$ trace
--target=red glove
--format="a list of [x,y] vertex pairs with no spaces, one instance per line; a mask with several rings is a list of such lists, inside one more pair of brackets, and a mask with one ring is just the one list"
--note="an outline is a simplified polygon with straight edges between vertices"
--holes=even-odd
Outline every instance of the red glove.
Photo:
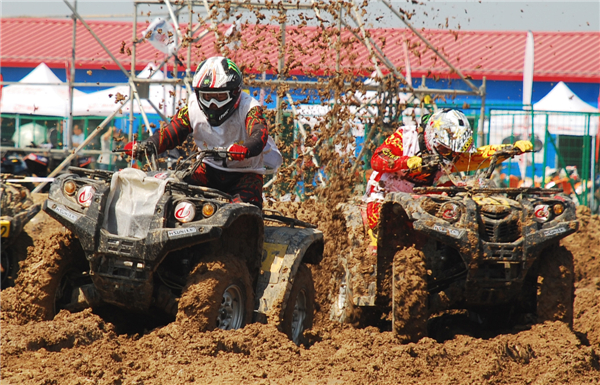
[[137,143],[138,142],[134,141],[126,144],[123,149],[125,154],[132,157],[135,157],[136,153],[136,149],[134,147]]
[[236,144],[232,144],[227,150],[230,154],[229,153],[229,158],[232,160],[241,161],[247,158],[249,154],[249,151],[247,147],[240,145]]

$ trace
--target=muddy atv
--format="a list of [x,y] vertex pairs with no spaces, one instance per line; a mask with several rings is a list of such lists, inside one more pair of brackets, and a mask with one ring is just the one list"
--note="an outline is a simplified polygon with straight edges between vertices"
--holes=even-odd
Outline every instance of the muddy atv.
[[24,226],[40,211],[41,206],[38,204],[34,204],[28,189],[21,185],[6,182],[6,179],[11,177],[11,175],[3,174],[1,178],[0,189],[0,194],[1,206],[0,210],[1,250],[1,282],[0,284],[2,289],[13,285],[19,270],[18,262],[24,260],[27,254],[27,247],[33,244],[30,236],[23,231]]
[[46,317],[51,319],[61,308],[73,311],[110,304],[141,315],[163,314],[201,330],[222,329],[238,329],[251,322],[273,322],[296,343],[302,342],[304,330],[312,326],[314,303],[314,286],[310,270],[306,264],[318,264],[322,258],[324,235],[312,225],[272,212],[264,212],[257,206],[243,202],[219,190],[194,185],[186,182],[206,156],[226,163],[228,152],[216,149],[203,151],[180,162],[174,170],[157,170],[155,160],[150,158],[151,171],[128,168],[115,172],[70,167],[68,173],[55,178],[43,208],[47,213],[73,232],[80,242],[83,253],[57,261],[59,268],[51,275],[46,289],[51,300],[46,302]]
[[[577,231],[579,224],[574,203],[557,189],[523,188],[495,188],[490,179],[499,156],[513,157],[517,152],[509,148],[498,152],[491,162],[492,166],[468,176],[454,176],[447,171],[447,178],[452,182],[450,186],[414,188],[414,193],[389,193],[382,204],[376,238],[376,252],[362,246],[371,241],[366,232],[360,206],[347,204],[341,207],[347,223],[350,242],[361,252],[357,255],[347,255],[339,258],[345,272],[338,278],[339,290],[330,317],[341,322],[363,322],[365,315],[390,321],[394,331],[403,341],[416,341],[426,335],[433,316],[451,312],[467,311],[470,318],[502,325],[560,320],[572,325],[574,292],[573,255],[558,243],[561,239]],[[438,159],[426,167],[441,167]]]

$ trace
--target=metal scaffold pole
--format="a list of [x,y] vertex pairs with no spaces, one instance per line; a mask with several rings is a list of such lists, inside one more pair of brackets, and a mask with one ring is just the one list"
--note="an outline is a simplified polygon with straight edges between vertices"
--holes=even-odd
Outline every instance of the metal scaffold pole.
[[[63,128],[63,143],[66,144],[66,148],[70,150],[72,146],[73,119],[73,98],[74,92],[73,83],[75,78],[76,52],[76,37],[77,19],[74,13],[71,17],[73,21],[72,44],[72,54],[69,72],[68,84],[69,88],[69,113],[67,126]],[[74,0],[74,10],[77,6],[77,0]]]
[[[276,90],[276,126],[279,133],[283,124],[285,100],[287,96],[295,119],[299,118],[299,109],[295,108],[292,89],[305,90],[334,91],[334,104],[338,107],[345,93],[352,98],[358,83],[350,80],[335,83],[340,86],[332,90],[330,81],[307,79],[298,79],[286,73],[286,62],[292,47],[286,47],[286,34],[291,33],[294,23],[288,20],[294,11],[313,12],[318,20],[331,20],[337,34],[335,44],[330,44],[331,56],[335,61],[335,76],[342,77],[347,72],[343,65],[346,59],[341,57],[345,42],[341,40],[343,34],[352,36],[366,48],[373,68],[381,80],[389,72],[398,83],[393,90],[380,84],[361,84],[361,92],[374,90],[375,96],[366,101],[353,99],[359,104],[358,111],[368,107],[386,92],[405,92],[420,99],[423,95],[475,95],[481,97],[480,118],[478,128],[479,137],[484,140],[485,120],[486,83],[484,78],[481,86],[477,87],[418,31],[408,21],[406,17],[394,9],[388,0],[382,0],[392,13],[396,16],[436,55],[448,66],[451,72],[457,74],[469,88],[465,90],[434,89],[425,87],[413,88],[400,71],[400,67],[386,56],[384,44],[371,37],[355,1],[337,2],[334,7],[326,7],[318,1],[289,4],[285,2],[276,3],[252,1],[229,1],[224,9],[221,2],[205,0],[133,0],[131,64],[127,71],[77,11],[77,0],[63,0],[72,13],[73,25],[72,54],[68,81],[70,102],[68,121],[64,131],[66,147],[72,148],[71,139],[74,116],[73,99],[75,87],[92,85],[84,82],[75,83],[76,31],[78,22],[85,27],[121,71],[126,75],[130,93],[126,103],[129,108],[129,133],[132,140],[136,118],[135,106],[139,105],[139,113],[146,129],[150,130],[150,122],[142,103],[150,105],[166,124],[168,119],[162,105],[151,102],[138,88],[169,84],[177,88],[173,100],[173,112],[177,105],[181,86],[185,86],[188,96],[192,93],[191,80],[193,73],[192,45],[214,32],[218,48],[220,36],[218,27],[235,16],[238,20],[241,14],[253,15],[258,10],[266,10],[273,14],[266,22],[274,26],[279,24],[278,51],[275,79],[268,79],[264,76],[246,80],[245,86]],[[146,37],[138,38],[138,15],[141,3],[163,8],[167,19],[175,26],[176,44],[174,52],[170,52],[157,61],[163,62],[152,70],[148,79],[137,78],[136,69],[140,54],[137,45],[146,41]],[[152,75],[170,61],[173,58],[173,78],[152,79]],[[193,24],[194,7],[199,7],[207,13],[198,17],[197,24]],[[96,86],[105,87],[120,86],[125,83],[98,82]],[[187,17],[186,31],[182,31],[179,24],[179,17]],[[186,61],[179,60],[177,52],[186,47]],[[178,78],[178,66],[185,67],[185,76]],[[333,116],[330,124],[339,123],[339,116]],[[369,136],[378,131],[378,127],[372,127]],[[347,20],[356,27],[348,25]],[[238,9],[243,13],[237,15]]]

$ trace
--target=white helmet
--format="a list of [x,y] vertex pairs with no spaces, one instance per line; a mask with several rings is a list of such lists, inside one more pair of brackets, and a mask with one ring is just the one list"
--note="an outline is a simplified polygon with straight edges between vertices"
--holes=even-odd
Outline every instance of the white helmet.
[[468,120],[464,114],[460,110],[447,109],[435,112],[429,119],[425,129],[425,141],[429,150],[444,156],[450,155],[450,151],[457,153],[463,153],[470,152],[473,147],[473,133]]

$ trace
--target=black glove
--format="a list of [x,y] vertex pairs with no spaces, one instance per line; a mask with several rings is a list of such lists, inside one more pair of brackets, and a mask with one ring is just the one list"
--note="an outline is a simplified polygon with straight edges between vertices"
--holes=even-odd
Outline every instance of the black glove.
[[[153,141],[147,140],[146,140],[139,143],[139,150],[140,154],[145,153],[148,158],[148,159],[152,159],[152,155],[153,155],[155,160],[158,156],[158,152],[156,146]],[[140,155],[140,156],[143,160],[144,155]]]

